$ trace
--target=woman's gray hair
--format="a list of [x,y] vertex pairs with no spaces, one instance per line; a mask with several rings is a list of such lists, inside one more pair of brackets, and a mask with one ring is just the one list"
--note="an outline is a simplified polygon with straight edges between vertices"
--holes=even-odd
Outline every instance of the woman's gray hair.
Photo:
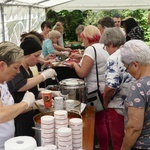
[[124,44],[126,40],[124,34],[123,36],[123,32],[117,27],[113,27],[111,28],[106,28],[104,32],[101,37],[100,42],[101,43],[105,44],[103,45],[107,45],[110,46],[108,45],[113,44],[114,47],[116,47],[120,46]]
[[128,64],[129,64],[136,61],[137,62],[141,64],[142,65],[150,64],[150,47],[144,42],[140,40],[131,40],[127,42],[120,48],[121,54],[121,58],[123,63]]
[[84,29],[84,25],[78,25],[78,26],[75,31],[77,35],[81,35],[80,34]]
[[24,56],[24,51],[19,47],[13,43],[9,42],[4,42],[0,43],[0,61],[3,61],[9,66],[14,63],[21,60]]

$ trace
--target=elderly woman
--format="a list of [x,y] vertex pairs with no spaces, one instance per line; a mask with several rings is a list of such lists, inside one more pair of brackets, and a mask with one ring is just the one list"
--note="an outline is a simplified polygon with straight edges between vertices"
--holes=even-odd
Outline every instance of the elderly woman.
[[80,35],[84,29],[85,26],[83,25],[78,25],[76,29],[75,30],[76,36],[77,34],[78,41],[82,42],[82,37],[81,39]]
[[105,46],[105,48],[109,54],[110,55],[107,60],[107,66],[106,75],[105,77],[106,83],[104,91],[104,105],[107,110],[108,120],[111,137],[112,145],[114,150],[120,150],[123,141],[124,133],[124,101],[128,93],[128,88],[130,84],[132,78],[131,77],[125,70],[125,68],[122,62],[121,61],[120,48],[125,42],[125,37],[122,32],[118,27],[114,27],[112,28],[107,28],[102,35],[101,40],[100,38],[100,43],[103,43]]
[[[103,45],[99,43],[100,38],[101,36],[100,32],[98,28],[92,25],[90,25],[85,27],[83,32],[81,34],[82,39],[83,37],[83,42],[86,48],[84,52],[83,56],[80,62],[80,67],[77,63],[73,63],[72,65],[79,77],[84,78],[87,84],[88,92],[89,93],[97,88],[96,68],[96,66],[94,48],[96,49],[97,59],[98,72],[100,89],[99,89],[103,94],[105,83],[104,74],[106,70],[106,62],[109,55],[108,54],[103,48]],[[96,123],[95,121],[96,132],[100,146],[101,150],[107,150],[108,148],[108,136],[107,129],[105,121],[105,110],[97,113],[96,114],[96,119],[95,117]]]
[[125,134],[122,145],[121,150],[145,150],[150,149],[150,141],[149,143],[150,137],[150,49],[148,45],[142,41],[140,40],[131,40],[124,44],[120,50],[121,52],[121,57],[126,69],[136,80],[132,85],[130,89],[130,91],[127,98],[125,102],[126,117],[126,121]]
[[10,42],[4,42],[0,43],[0,88],[0,150],[4,150],[4,143],[9,139],[13,137],[14,137],[15,128],[14,123],[14,118],[22,112],[30,110],[35,100],[35,96],[31,92],[27,92],[19,103],[14,105],[14,100],[8,89],[6,82],[7,81],[13,78],[17,75],[16,74],[20,72],[19,69],[19,68],[21,64],[21,60],[23,59],[24,53],[23,55],[23,50],[14,44]]
[[[83,41],[80,35],[83,31],[84,29],[84,25],[78,25],[78,26],[75,31],[76,34],[79,42],[83,42]],[[79,61],[82,57],[82,55],[83,54],[73,53],[68,57],[75,59],[79,59]]]
[[[36,76],[33,77],[33,75],[30,68],[31,66],[35,66],[38,62],[42,47],[41,46],[36,40],[32,38],[26,37],[22,42],[20,46],[24,51],[24,55],[25,55],[21,62],[20,71],[15,77],[8,82],[8,87],[12,94],[14,99],[15,99],[15,103],[19,103],[22,99],[24,95],[27,90],[34,93],[36,99],[40,99],[41,98],[41,94],[38,90],[37,84],[38,84],[44,81],[49,78],[52,78],[57,75],[56,74],[55,70],[51,69],[48,69],[41,73]],[[15,118],[15,125],[16,129],[15,134],[17,136],[23,136],[25,135],[30,136],[34,136],[34,132],[32,128],[34,126],[33,117],[34,116],[38,113],[32,108],[27,112],[20,115]]]

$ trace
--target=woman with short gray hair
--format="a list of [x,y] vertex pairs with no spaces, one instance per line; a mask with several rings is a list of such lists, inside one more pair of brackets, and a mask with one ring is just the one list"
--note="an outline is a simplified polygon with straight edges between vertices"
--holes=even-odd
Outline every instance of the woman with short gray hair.
[[105,30],[101,37],[100,42],[104,44],[107,51],[110,55],[107,60],[107,69],[105,73],[105,79],[104,100],[104,107],[109,111],[107,111],[109,127],[110,132],[111,136],[112,145],[114,150],[120,150],[123,141],[124,133],[124,101],[127,95],[127,91],[129,86],[132,79],[132,77],[128,74],[130,73],[125,72],[125,68],[122,62],[121,61],[120,48],[125,42],[125,37],[120,29],[116,27],[112,27],[114,28],[109,28],[105,29]]
[[130,40],[122,46],[120,50],[121,52],[121,58],[126,68],[126,69],[137,81],[132,84],[127,98],[125,101],[125,109],[126,115],[125,119],[126,124],[125,129],[125,134],[122,145],[121,150],[136,150],[140,149],[145,150],[150,149],[150,141],[149,143],[150,135],[150,83],[150,49],[148,45],[144,42],[140,40]]
[[110,28],[104,29],[107,31],[105,32],[104,32],[100,40],[100,43],[102,43],[106,46],[109,46],[112,42],[114,47],[119,47],[125,43],[125,41],[126,41],[124,36],[122,32],[120,32],[120,30],[116,27],[112,27],[114,28]]

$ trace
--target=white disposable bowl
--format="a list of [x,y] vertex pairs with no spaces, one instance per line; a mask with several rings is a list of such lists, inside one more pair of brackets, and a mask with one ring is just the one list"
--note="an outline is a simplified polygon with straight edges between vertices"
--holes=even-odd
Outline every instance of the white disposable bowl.
[[72,130],[76,130],[80,129],[80,131],[83,127],[81,123],[81,125],[73,125],[69,124],[69,126]]
[[54,132],[54,128],[50,130],[51,129],[45,129],[41,128],[41,133],[46,134],[50,134]]
[[58,135],[61,136],[67,136],[72,135],[72,129],[67,127],[61,127],[63,128],[59,128],[58,131]]
[[51,134],[47,133],[49,134],[41,133],[41,137],[44,138],[50,138],[54,137],[55,133],[54,135],[54,132],[50,133]]
[[64,142],[72,140],[72,135],[67,136],[63,137],[65,136],[57,136],[57,138],[59,141],[63,141]]
[[80,118],[73,118],[69,119],[69,124],[72,125],[82,125],[83,124],[83,120]]
[[46,124],[44,125],[48,124],[47,125],[54,123],[54,116],[48,115],[44,115],[46,116],[42,116],[41,119],[41,124]]
[[66,146],[67,145],[72,145],[72,140],[66,141],[60,141],[58,138],[58,145]]
[[55,119],[55,124],[66,124],[67,123],[68,125],[68,119],[67,118],[65,119]]
[[78,139],[83,138],[82,134],[72,134],[72,139]]
[[55,129],[66,128],[68,127],[68,123],[64,124],[55,124]]
[[54,111],[54,117],[58,119],[63,119],[68,118],[68,112],[65,110],[58,110]]
[[82,143],[82,138],[78,138],[80,139],[75,139],[71,140],[73,141],[73,145],[74,144]]
[[41,128],[50,130],[53,129],[54,129],[54,122],[53,124],[45,125],[46,124],[41,124]]
[[73,148],[78,147],[82,148],[82,142],[80,143],[74,143],[72,144]]
[[73,135],[78,134],[82,134],[82,129],[77,129],[79,130],[72,130],[72,134],[75,134]]

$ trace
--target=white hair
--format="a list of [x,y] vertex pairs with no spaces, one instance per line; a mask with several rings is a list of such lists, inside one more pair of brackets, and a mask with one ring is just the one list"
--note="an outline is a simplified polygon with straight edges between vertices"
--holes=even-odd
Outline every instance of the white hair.
[[127,42],[120,48],[121,52],[121,56],[122,62],[126,64],[130,64],[130,63],[135,61],[143,65],[150,64],[150,47],[144,42],[140,40],[131,40]]

